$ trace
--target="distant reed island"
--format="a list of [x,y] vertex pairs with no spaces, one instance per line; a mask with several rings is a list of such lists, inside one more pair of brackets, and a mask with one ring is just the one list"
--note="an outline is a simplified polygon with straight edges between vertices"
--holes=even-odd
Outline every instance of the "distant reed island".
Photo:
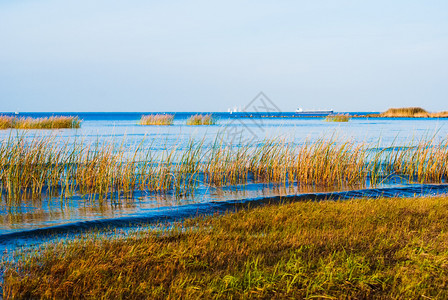
[[325,121],[330,122],[347,122],[349,121],[351,117],[347,114],[338,114],[336,115],[330,115],[325,118]]
[[365,117],[388,118],[448,118],[448,111],[437,112],[431,113],[420,107],[407,107],[403,108],[390,108],[385,112],[378,114],[372,114],[356,116],[357,117]]
[[200,114],[198,114],[191,116],[187,121],[187,125],[215,125],[216,123],[216,119],[211,115],[213,114],[208,114],[204,115]]
[[141,117],[139,124],[142,125],[172,125],[174,120],[174,115],[170,114],[152,114],[150,115],[145,115]]
[[[138,123],[141,125],[173,125],[175,114],[151,114],[149,115],[143,115]],[[216,118],[214,118],[212,114],[196,114],[189,117],[186,122],[186,125],[216,125]]]
[[76,128],[80,128],[81,121],[78,117],[68,116],[55,116],[42,118],[22,117],[16,117],[0,115],[0,129],[53,129]]

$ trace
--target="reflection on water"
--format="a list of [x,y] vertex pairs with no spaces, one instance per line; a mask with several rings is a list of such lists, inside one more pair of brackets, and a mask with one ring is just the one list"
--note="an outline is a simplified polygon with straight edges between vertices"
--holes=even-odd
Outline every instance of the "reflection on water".
[[[234,186],[214,187],[199,187],[194,196],[181,198],[171,194],[161,194],[136,191],[133,198],[124,197],[117,201],[99,201],[93,197],[76,195],[72,198],[61,202],[59,197],[44,198],[38,201],[27,201],[13,211],[6,211],[3,206],[0,216],[0,234],[34,228],[38,228],[83,221],[124,217],[133,217],[150,213],[156,211],[161,208],[182,206],[187,204],[249,199],[263,197],[281,196],[312,193],[337,192],[347,190],[363,189],[366,185],[353,185],[348,188],[306,185],[299,186],[295,184],[275,184],[249,183]],[[381,186],[391,186],[390,183]]]

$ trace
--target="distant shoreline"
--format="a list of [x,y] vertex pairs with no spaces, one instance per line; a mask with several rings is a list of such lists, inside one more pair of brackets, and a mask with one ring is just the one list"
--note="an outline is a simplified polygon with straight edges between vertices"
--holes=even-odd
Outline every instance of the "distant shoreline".
[[[22,112],[18,113],[12,112],[0,112],[0,116],[15,117],[23,117],[42,118],[60,116],[75,116],[85,121],[92,120],[140,120],[143,115],[173,115],[175,119],[187,119],[194,115],[201,114],[210,114],[219,119],[269,118],[282,118],[287,119],[292,118],[297,119],[324,118],[328,115],[314,114],[302,114],[291,111],[291,112],[237,112],[230,113],[228,112],[146,112],[140,112]],[[347,115],[353,118],[443,118],[448,118],[448,111],[445,111],[432,113],[418,107],[411,107],[407,108],[391,108],[384,112],[358,112],[354,111],[348,112],[335,112],[331,115]]]
[[364,117],[387,118],[448,118],[448,111],[437,112],[431,113],[420,107],[406,107],[402,108],[391,108],[384,112],[378,115],[373,115],[371,114]]

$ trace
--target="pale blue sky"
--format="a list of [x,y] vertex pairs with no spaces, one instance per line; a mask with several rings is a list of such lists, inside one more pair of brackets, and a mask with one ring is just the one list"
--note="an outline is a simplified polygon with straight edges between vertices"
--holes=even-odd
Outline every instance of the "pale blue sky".
[[305,108],[330,108],[340,111],[382,111],[389,107],[420,106],[432,111],[448,110],[448,0],[347,1],[325,0],[301,1],[138,1],[34,0],[12,1],[0,0],[0,111],[224,111],[236,105],[243,106],[262,90],[284,111],[294,111],[298,105]]

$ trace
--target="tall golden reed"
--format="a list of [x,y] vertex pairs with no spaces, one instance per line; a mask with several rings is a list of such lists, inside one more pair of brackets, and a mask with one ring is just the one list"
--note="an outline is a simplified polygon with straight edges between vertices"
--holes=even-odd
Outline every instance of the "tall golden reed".
[[202,114],[198,114],[191,116],[187,121],[187,125],[215,125],[216,123],[216,121],[212,115],[213,114],[200,115]]
[[10,128],[17,129],[52,129],[75,128],[80,128],[81,121],[78,117],[66,116],[55,116],[43,118],[22,117],[16,118],[18,117],[3,116],[3,114],[0,118],[0,129],[6,129]]
[[140,120],[139,123],[141,125],[172,125],[174,120],[174,115],[168,114],[152,114],[150,115],[143,115]]
[[173,147],[163,151],[145,150],[139,145],[130,149],[112,142],[87,144],[62,142],[54,136],[40,137],[12,137],[0,143],[0,194],[8,205],[18,204],[27,199],[39,199],[54,192],[62,198],[67,198],[77,194],[95,194],[101,199],[127,197],[132,197],[135,190],[163,193],[173,193],[177,196],[192,195],[199,185],[209,185],[218,186],[240,184],[251,182],[287,184],[293,182],[304,185],[339,188],[369,184],[375,186],[394,174],[415,182],[444,182],[448,175],[448,140],[436,144],[433,140],[422,141],[416,146],[386,148],[373,154],[367,144],[358,144],[352,141],[338,141],[334,139],[324,139],[299,145],[285,139],[274,139],[240,145],[233,147],[225,144],[222,139],[217,139],[212,146],[204,145],[203,141],[197,142],[191,141],[186,148],[181,151]]

